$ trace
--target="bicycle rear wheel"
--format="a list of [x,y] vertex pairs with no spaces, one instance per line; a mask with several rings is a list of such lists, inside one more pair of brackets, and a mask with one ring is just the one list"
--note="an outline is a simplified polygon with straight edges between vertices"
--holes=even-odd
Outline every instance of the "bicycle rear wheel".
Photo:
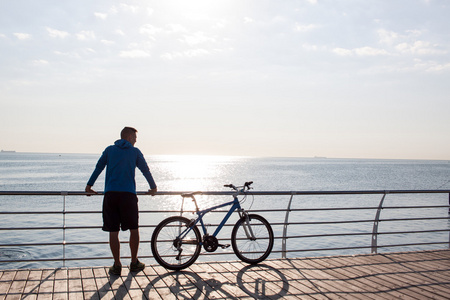
[[268,257],[273,247],[274,239],[273,231],[268,221],[260,215],[252,214],[248,214],[248,225],[247,223],[246,216],[242,217],[235,225],[233,229],[231,239],[233,250],[237,257],[243,261],[252,264],[259,263]]
[[174,216],[163,220],[154,230],[151,241],[151,248],[154,257],[159,264],[164,267],[171,270],[181,270],[191,265],[199,256],[201,249],[201,234],[196,226],[192,227],[183,238],[180,238],[180,234],[189,227],[190,220],[180,216]]

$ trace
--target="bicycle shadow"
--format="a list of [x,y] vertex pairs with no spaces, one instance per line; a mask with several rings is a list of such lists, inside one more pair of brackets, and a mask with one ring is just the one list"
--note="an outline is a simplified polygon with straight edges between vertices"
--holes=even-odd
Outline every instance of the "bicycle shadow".
[[[194,272],[185,270],[168,272],[163,274],[150,274],[146,272],[132,273],[131,271],[119,287],[114,292],[115,299],[123,299],[130,290],[130,286],[133,280],[137,280],[136,276],[141,276],[149,279],[141,281],[140,289],[137,289],[142,292],[140,299],[151,299],[157,296],[164,298],[171,294],[176,295],[178,299],[220,298],[225,299],[240,298],[244,293],[253,298],[258,299],[266,298],[277,299],[282,298],[287,295],[289,288],[289,283],[286,277],[278,270],[270,266],[263,264],[246,266],[237,272],[233,272],[228,275],[229,280],[220,280],[224,277],[213,278],[216,276],[198,274]],[[100,298],[107,292],[118,278],[117,276],[111,276],[109,282],[98,291]],[[242,293],[236,292],[236,288],[240,289]]]
[[[230,281],[221,281],[216,279],[210,275],[203,276],[191,271],[181,271],[169,272],[156,277],[147,285],[143,291],[142,299],[151,299],[151,292],[157,291],[162,297],[160,287],[164,286],[169,288],[171,293],[177,295],[178,299],[218,298],[227,299],[240,298],[243,294],[239,293],[235,294],[236,287],[249,296],[256,299],[268,298],[273,299],[280,299],[287,295],[289,288],[289,283],[286,277],[278,270],[270,266],[262,264],[256,265],[249,265],[236,272],[231,274],[236,276],[229,276]],[[171,282],[171,284],[166,286],[167,282]]]
[[[219,291],[224,297],[224,299],[236,298],[221,287],[225,284],[213,278],[204,279],[195,272],[181,270],[183,271],[176,271],[168,272],[162,275],[156,275],[154,279],[143,289],[142,299],[152,299],[152,292],[156,292],[163,298],[168,291],[163,289],[169,289],[171,294],[176,295],[177,299],[196,299],[203,298],[207,299],[211,298],[215,298],[213,294]],[[172,284],[167,284],[169,282]]]
[[286,277],[278,270],[270,266],[263,264],[259,264],[257,265],[249,265],[243,268],[238,272],[236,281],[239,288],[252,297],[256,299],[266,298],[275,299],[283,298],[289,292],[289,283]]

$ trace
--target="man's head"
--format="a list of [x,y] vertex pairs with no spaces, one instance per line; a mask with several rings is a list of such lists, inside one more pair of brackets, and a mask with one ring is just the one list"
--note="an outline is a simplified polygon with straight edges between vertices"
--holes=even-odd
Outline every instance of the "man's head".
[[129,127],[124,127],[122,131],[121,132],[121,139],[123,139],[129,141],[134,147],[134,143],[135,145],[137,138],[137,134],[136,136],[137,131],[135,128]]

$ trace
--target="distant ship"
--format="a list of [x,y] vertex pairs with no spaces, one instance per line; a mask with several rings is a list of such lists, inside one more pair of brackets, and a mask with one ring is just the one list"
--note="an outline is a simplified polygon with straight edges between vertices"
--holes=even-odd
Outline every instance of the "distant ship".
[[1,153],[14,153],[17,151],[9,150],[1,150]]

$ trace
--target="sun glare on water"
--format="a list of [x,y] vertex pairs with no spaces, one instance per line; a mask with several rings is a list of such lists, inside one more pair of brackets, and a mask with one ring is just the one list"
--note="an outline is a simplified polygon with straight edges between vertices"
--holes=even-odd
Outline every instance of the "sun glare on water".
[[231,164],[236,158],[224,156],[181,155],[176,155],[172,156],[159,156],[156,158],[160,163],[158,173],[163,176],[161,184],[164,190],[179,191],[193,191],[220,190],[223,185],[227,183],[228,178],[227,174],[229,173]]

